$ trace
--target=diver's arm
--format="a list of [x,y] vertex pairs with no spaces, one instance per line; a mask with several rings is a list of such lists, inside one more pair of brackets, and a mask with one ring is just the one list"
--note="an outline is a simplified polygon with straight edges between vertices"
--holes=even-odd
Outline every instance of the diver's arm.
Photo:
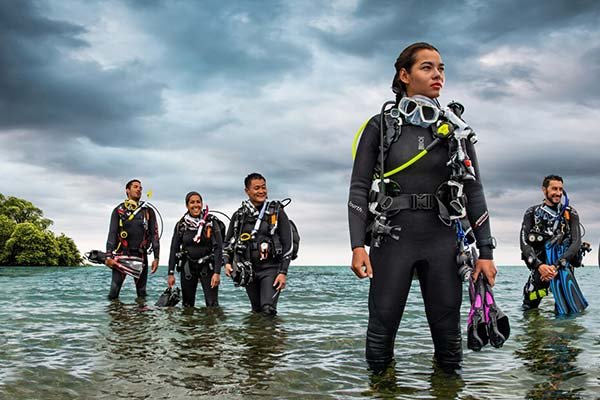
[[293,234],[290,222],[288,217],[282,206],[279,211],[277,229],[279,237],[281,242],[282,248],[282,256],[281,265],[278,272],[282,274],[287,274],[289,265],[291,261],[291,257],[293,249]]
[[536,206],[532,206],[526,210],[523,218],[522,225],[520,233],[520,247],[522,255],[521,256],[530,270],[534,270],[540,268],[538,267],[544,263],[538,258],[534,248],[528,243],[527,238],[533,227],[534,219],[534,215]]
[[152,245],[154,259],[156,262],[159,258],[160,248],[160,244],[158,226],[156,215],[153,209],[149,207],[149,216],[148,227],[150,238]]
[[575,259],[578,254],[579,250],[581,246],[581,234],[579,217],[578,213],[575,209],[571,207],[569,211],[569,215],[570,233],[571,243],[565,253],[560,257],[570,263]]
[[107,239],[106,248],[106,259],[111,259],[115,250],[117,246],[118,240],[118,218],[117,207],[112,211],[110,220],[109,231]]
[[232,261],[233,257],[233,248],[229,245],[234,234],[234,228],[235,222],[238,218],[239,209],[232,215],[227,231],[225,238],[224,249],[224,263],[229,265]]
[[464,181],[464,191],[467,196],[467,215],[477,241],[477,246],[479,250],[479,258],[489,260],[493,259],[493,247],[494,247],[489,218],[488,210],[482,183],[481,175],[475,148],[470,142],[465,141],[467,153],[470,158],[476,174],[476,180],[468,181]]
[[213,218],[212,227],[212,232],[211,239],[214,257],[214,273],[220,274],[223,262],[223,241],[221,231],[219,224]]
[[181,223],[180,221],[176,223],[173,234],[171,242],[169,259],[168,268],[168,275],[174,275],[177,262],[177,253],[181,250],[181,246],[182,242],[181,237],[179,234],[179,229]]
[[379,151],[379,116],[374,116],[367,124],[363,132],[359,142],[353,166],[349,191],[348,214],[351,247],[352,249],[364,247],[366,233],[368,213],[368,198],[372,183],[374,169],[378,161]]

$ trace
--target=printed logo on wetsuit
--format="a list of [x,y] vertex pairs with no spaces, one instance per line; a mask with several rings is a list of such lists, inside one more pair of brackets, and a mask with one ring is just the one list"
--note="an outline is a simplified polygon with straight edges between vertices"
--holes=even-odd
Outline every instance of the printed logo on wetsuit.
[[425,137],[423,136],[418,136],[418,150],[424,150],[425,148]]
[[362,207],[353,203],[352,204],[352,200],[351,202],[350,200],[348,204],[351,209],[353,209],[361,214],[365,214],[365,213]]

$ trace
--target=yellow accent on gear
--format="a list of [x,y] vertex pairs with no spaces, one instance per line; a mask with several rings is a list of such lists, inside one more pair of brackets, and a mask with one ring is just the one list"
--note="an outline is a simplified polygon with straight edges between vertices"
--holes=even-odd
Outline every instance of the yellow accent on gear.
[[422,151],[406,162],[398,167],[390,171],[384,173],[384,178],[390,177],[391,176],[405,169],[416,162],[417,161],[428,153],[427,149]]
[[[396,168],[390,171],[384,173],[384,178],[387,178],[409,167],[428,153],[428,150],[423,150],[403,164]],[[363,123],[355,135],[352,147],[352,151],[353,159],[355,159],[357,150],[357,145],[360,137],[367,125],[370,120],[370,118]],[[445,136],[450,133],[449,128],[447,124],[442,124],[438,129],[438,133],[442,134]]]
[[442,124],[438,127],[437,132],[439,134],[446,136],[450,133],[448,124],[447,123],[443,123],[445,124]]
[[357,150],[358,142],[360,137],[366,126],[370,120],[370,118],[363,123],[355,135],[352,146],[352,154],[353,160],[355,159]]
[[253,237],[248,233],[242,233],[240,236],[240,240],[243,241],[247,241],[251,239]]

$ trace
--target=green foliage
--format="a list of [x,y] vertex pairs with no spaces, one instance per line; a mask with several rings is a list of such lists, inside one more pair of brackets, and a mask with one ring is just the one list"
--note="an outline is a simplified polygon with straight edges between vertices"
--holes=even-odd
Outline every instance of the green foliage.
[[10,218],[4,215],[0,215],[0,246],[2,246],[10,237],[16,226],[16,223]]
[[8,265],[51,266],[58,266],[59,250],[58,244],[54,236],[51,232],[42,230],[33,223],[26,222],[18,224],[10,238],[5,245],[4,253]]
[[53,222],[43,216],[43,211],[28,201],[11,196],[7,197],[0,193],[0,265],[52,266],[70,266],[81,265],[82,258],[73,240],[63,234],[57,237],[47,229]]
[[55,238],[58,246],[59,254],[58,261],[58,265],[63,266],[74,266],[81,265],[83,260],[77,247],[75,243],[72,239],[68,237],[63,234]]
[[35,206],[30,202],[26,200],[11,196],[7,198],[3,194],[0,198],[0,214],[8,217],[18,224],[21,223],[27,222],[35,224],[43,230],[48,228],[53,223],[50,219],[43,218],[43,211]]

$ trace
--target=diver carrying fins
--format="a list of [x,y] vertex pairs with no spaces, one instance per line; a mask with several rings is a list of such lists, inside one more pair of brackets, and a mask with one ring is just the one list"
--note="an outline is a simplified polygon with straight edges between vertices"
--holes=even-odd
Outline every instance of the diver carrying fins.
[[545,197],[543,204],[530,207],[526,212],[524,216],[520,239],[521,243],[522,257],[531,272],[530,276],[524,287],[523,311],[539,307],[542,298],[548,294],[548,289],[552,292],[555,302],[555,314],[559,316],[579,313],[585,310],[588,304],[574,276],[574,267],[583,266],[582,262],[584,257],[591,249],[590,243],[582,242],[583,232],[578,213],[569,203],[569,198],[563,188],[563,179],[555,174],[544,177],[542,188]]
[[589,305],[575,279],[574,268],[583,266],[582,262],[584,257],[591,249],[590,243],[582,242],[584,231],[579,221],[579,214],[569,203],[569,198],[563,187],[563,179],[557,175],[547,175],[542,182],[542,191],[544,195],[544,203],[529,207],[525,213],[521,230],[521,256],[531,273],[523,289],[523,310],[526,311],[538,307],[543,297],[547,296],[549,289],[554,297],[554,309],[556,316],[580,313]]

